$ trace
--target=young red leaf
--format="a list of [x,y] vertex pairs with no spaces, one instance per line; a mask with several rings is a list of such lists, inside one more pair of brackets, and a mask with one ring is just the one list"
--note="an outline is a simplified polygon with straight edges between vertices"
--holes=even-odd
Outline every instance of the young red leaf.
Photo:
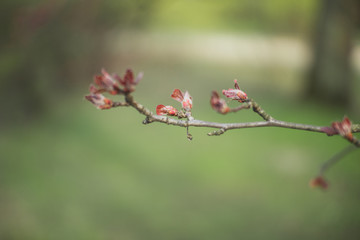
[[229,112],[230,110],[230,109],[227,105],[225,100],[220,98],[218,93],[215,91],[213,91],[212,94],[210,102],[211,105],[214,110],[222,114],[225,114]]
[[158,105],[156,108],[156,111],[157,115],[163,115],[176,116],[178,112],[178,110],[171,106]]
[[118,80],[120,84],[124,87],[124,91],[125,93],[129,93],[135,91],[135,85],[137,85],[142,78],[143,77],[143,73],[141,71],[136,78],[135,80],[134,75],[134,74],[132,70],[128,68],[123,78],[117,75],[114,75],[114,78]]
[[237,82],[237,80],[234,80],[235,84],[235,89],[228,88],[230,89],[226,90],[223,90],[222,93],[228,98],[233,99],[231,100],[236,100],[242,103],[242,102],[246,102],[248,99],[247,94],[245,92],[241,91]]
[[348,117],[344,117],[342,121],[340,122],[334,122],[332,123],[332,127],[338,134],[347,139],[351,141],[353,138],[352,131],[351,133],[351,128],[352,124]]
[[171,97],[175,100],[179,102],[182,102],[184,98],[183,94],[179,89],[175,89],[172,94]]
[[108,92],[113,95],[115,95],[119,93],[121,91],[117,83],[113,77],[103,69],[102,70],[102,74],[104,75],[98,75],[94,77],[94,81],[96,85],[97,85],[101,88],[96,91],[100,92],[104,92],[104,91]]
[[181,103],[182,104],[182,108],[186,110],[184,111],[190,111],[192,108],[192,98],[187,90],[185,93],[184,93],[178,89],[175,89],[172,94],[171,97],[175,100]]

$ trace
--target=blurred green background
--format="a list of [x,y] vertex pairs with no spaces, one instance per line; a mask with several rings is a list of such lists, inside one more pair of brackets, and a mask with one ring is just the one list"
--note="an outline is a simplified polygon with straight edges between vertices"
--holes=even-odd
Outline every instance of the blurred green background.
[[223,116],[215,113],[209,103],[211,91],[232,87],[234,78],[238,79],[242,89],[274,117],[282,120],[317,125],[326,125],[347,115],[355,122],[359,122],[359,94],[360,49],[358,45],[359,14],[357,1],[317,0],[288,1],[214,0],[110,0],[106,1],[64,0],[1,0],[0,8],[0,239],[360,239],[360,181],[359,151],[352,152],[326,174],[331,186],[327,192],[309,188],[308,183],[316,174],[321,163],[348,145],[343,139],[310,132],[271,128],[233,130],[219,137],[209,137],[205,134],[212,129],[190,128],[194,141],[187,141],[185,129],[156,123],[145,126],[141,124],[143,117],[129,107],[100,111],[83,99],[95,74],[99,74],[102,67],[122,75],[128,67],[146,73],[133,96],[153,111],[157,104],[177,105],[169,96],[175,87],[189,91],[193,97],[193,114],[197,119],[222,122],[241,122],[262,120],[249,110]]

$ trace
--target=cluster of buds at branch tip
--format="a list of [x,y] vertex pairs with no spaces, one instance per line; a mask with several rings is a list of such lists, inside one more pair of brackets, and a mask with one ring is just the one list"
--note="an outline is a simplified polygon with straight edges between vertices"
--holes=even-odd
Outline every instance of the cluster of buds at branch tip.
[[235,86],[234,84],[235,89],[230,89],[230,88],[227,90],[223,90],[222,92],[226,97],[231,99],[233,100],[237,100],[239,102],[244,103],[242,102],[247,102],[248,100],[247,94],[241,90],[238,84],[236,79],[234,80]]
[[331,136],[337,134],[341,135],[341,136],[350,141],[354,140],[353,139],[353,137],[351,129],[352,124],[348,117],[345,116],[341,122],[333,122],[331,126],[332,127],[323,127],[322,130],[324,132],[328,135]]
[[91,94],[84,97],[93,104],[99,109],[103,110],[104,109],[109,109],[113,106],[113,102],[109,99],[102,95],[103,94],[98,93],[98,90],[92,85],[91,85],[89,90]]
[[328,188],[328,182],[321,176],[317,176],[317,177],[311,180],[309,184],[312,188],[318,187],[325,190],[326,189]]
[[[93,85],[90,86],[90,95],[85,96],[85,98],[92,103],[99,109],[108,109],[115,106],[112,101],[101,94],[102,93],[106,92],[112,95],[127,94],[135,90],[135,85],[137,85],[142,78],[144,74],[139,73],[135,80],[133,72],[130,68],[127,70],[123,78],[122,78],[115,74],[111,75],[104,69],[101,70],[102,75],[96,75],[94,78],[94,82],[97,87]],[[119,104],[116,105],[119,106]]]
[[219,113],[224,114],[228,113],[230,110],[230,109],[227,104],[225,100],[220,98],[218,93],[215,91],[213,91],[211,96],[210,103],[213,109]]
[[[113,95],[125,93],[129,93],[135,91],[135,85],[137,85],[142,78],[143,77],[143,73],[141,71],[135,79],[134,76],[132,69],[127,69],[127,70],[123,78],[122,78],[116,74],[111,75],[104,69],[102,69],[102,75],[95,75],[94,80],[95,84],[99,87],[98,92],[107,92]],[[123,88],[122,90],[119,85],[119,83]]]

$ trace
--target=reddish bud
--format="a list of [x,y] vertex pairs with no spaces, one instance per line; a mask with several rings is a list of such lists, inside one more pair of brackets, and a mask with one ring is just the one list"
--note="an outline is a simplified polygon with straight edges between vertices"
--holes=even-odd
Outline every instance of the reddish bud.
[[214,110],[222,114],[225,114],[229,112],[230,110],[230,109],[227,105],[225,100],[220,98],[217,92],[213,90],[210,102],[211,105]]
[[98,92],[104,92],[104,91],[108,92],[113,95],[115,95],[119,93],[121,91],[118,85],[113,76],[112,76],[103,69],[102,70],[102,74],[104,75],[99,76],[95,76],[94,79],[95,84],[99,86],[101,88],[96,91]]
[[332,136],[333,135],[338,134],[347,139],[350,141],[354,140],[353,139],[353,136],[351,130],[352,123],[351,122],[348,117],[344,117],[344,119],[340,122],[333,122],[331,126],[332,127],[323,127],[320,129],[328,135],[328,136]]
[[192,108],[192,98],[187,90],[184,95],[184,100],[182,102],[182,106],[186,111],[190,111]]
[[221,92],[228,98],[233,99],[231,100],[236,100],[242,103],[243,102],[245,102],[248,98],[246,93],[240,90],[239,86],[237,82],[237,80],[234,80],[235,85],[235,89],[222,90],[224,91]]
[[353,136],[351,130],[351,126],[352,124],[348,117],[344,117],[344,119],[340,122],[334,122],[332,123],[332,127],[338,134],[347,139],[351,141],[353,138]]
[[179,102],[182,102],[184,98],[183,93],[182,94],[181,90],[177,89],[175,89],[172,94],[171,97],[175,100]]
[[136,78],[134,78],[134,74],[132,70],[128,68],[123,78],[117,75],[114,76],[114,78],[118,80],[120,84],[124,87],[124,92],[129,93],[134,91],[135,89],[135,85],[137,85],[143,77],[143,73],[141,72],[138,74]]
[[171,97],[175,100],[181,103],[182,104],[182,108],[186,110],[184,111],[190,111],[192,108],[192,98],[187,90],[185,93],[182,93],[179,89],[175,89],[172,94]]
[[178,112],[179,111],[175,108],[171,106],[158,105],[156,108],[156,111],[157,115],[163,115],[176,116]]
[[96,93],[92,93],[89,95],[85,96],[85,98],[93,104],[99,109],[110,109],[112,107],[113,103],[111,100],[105,97],[101,94]]
[[309,185],[314,188],[317,187],[324,189],[327,189],[328,188],[328,184],[326,180],[321,176],[319,176],[315,178],[310,181]]

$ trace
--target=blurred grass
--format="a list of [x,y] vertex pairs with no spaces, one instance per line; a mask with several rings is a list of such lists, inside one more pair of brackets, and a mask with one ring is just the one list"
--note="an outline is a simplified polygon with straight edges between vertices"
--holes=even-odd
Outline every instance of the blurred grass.
[[[316,133],[269,128],[235,130],[218,137],[206,137],[208,129],[190,128],[195,140],[188,142],[184,128],[155,124],[145,126],[140,123],[144,119],[132,109],[125,108],[106,111],[98,111],[85,101],[79,101],[79,96],[54,105],[52,112],[40,120],[2,132],[0,139],[1,164],[0,169],[0,201],[1,223],[0,235],[2,239],[232,239],[236,238],[255,239],[340,239],[357,239],[359,232],[357,223],[360,219],[360,211],[357,207],[360,187],[358,166],[359,152],[355,152],[348,156],[329,172],[330,188],[327,193],[308,188],[308,182],[316,173],[320,164],[346,145],[345,141],[337,137],[330,138]],[[264,107],[275,116],[285,120],[324,125],[342,116],[343,112],[308,103],[294,104],[271,100],[265,102]],[[198,97],[194,96],[194,115],[200,119],[226,122],[258,120],[257,116],[248,111],[222,117],[211,111],[209,106],[201,103],[197,106]],[[146,87],[140,85],[135,95],[153,109],[159,97],[145,91]]]

